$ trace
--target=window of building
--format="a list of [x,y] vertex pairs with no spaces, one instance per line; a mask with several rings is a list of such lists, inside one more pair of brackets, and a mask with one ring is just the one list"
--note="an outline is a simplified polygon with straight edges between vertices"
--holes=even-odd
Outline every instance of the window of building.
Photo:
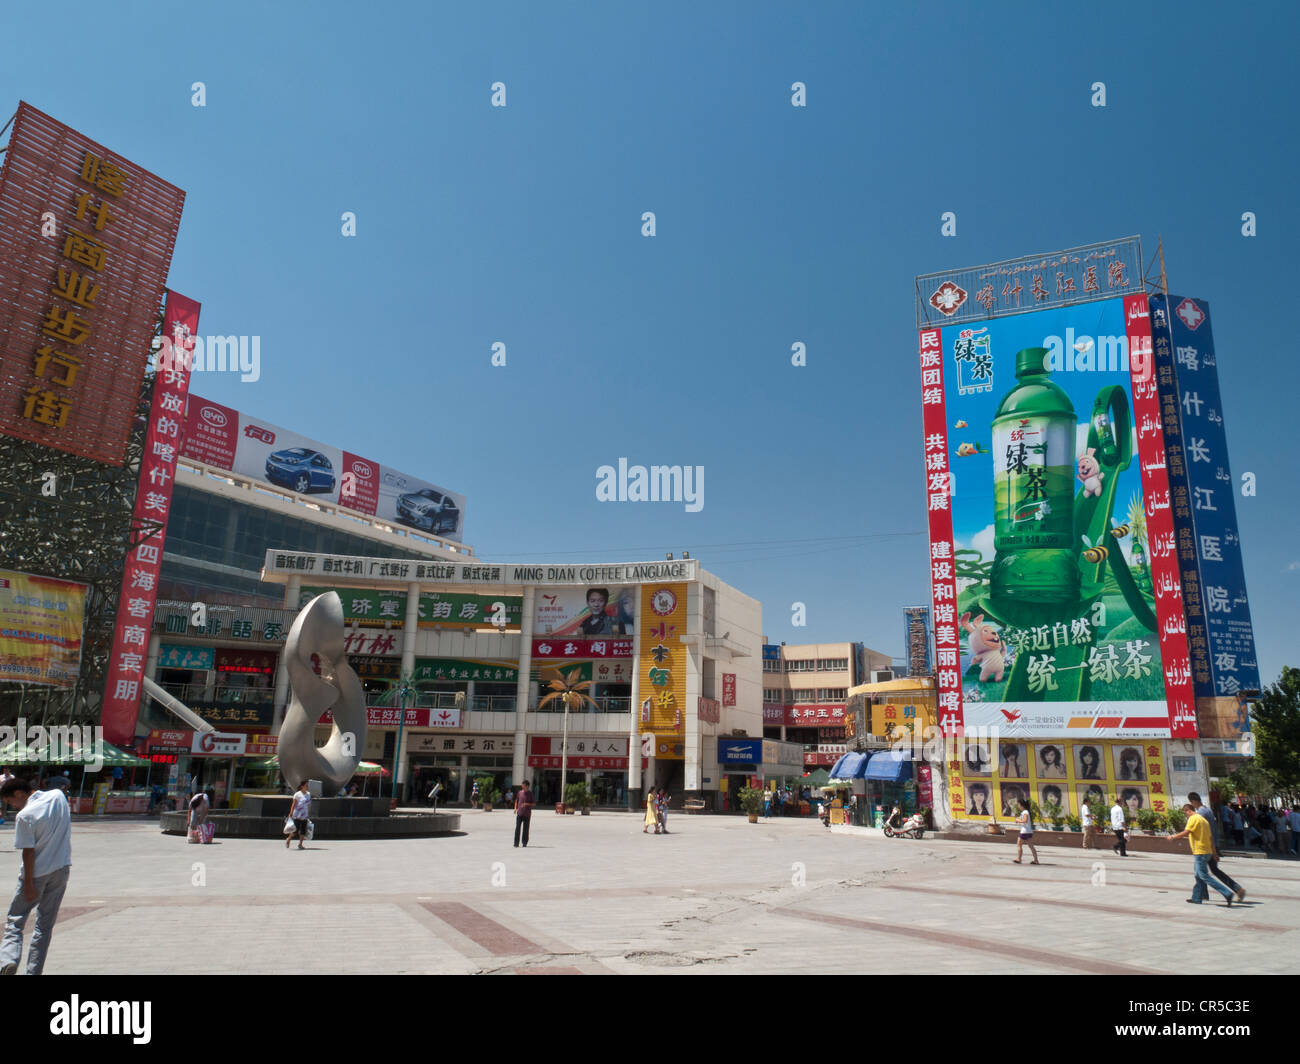
[[772,689],[764,688],[763,693],[763,702],[766,704],[782,704],[784,699],[784,692],[779,689]]
[[849,666],[849,662],[847,658],[839,658],[835,659],[817,659],[817,671],[847,671]]
[[831,689],[818,689],[818,702],[843,702],[847,697],[847,688],[835,688]]
[[785,661],[785,672],[815,671],[816,661],[813,659],[789,659]]
[[794,689],[791,693],[791,698],[794,703],[805,703],[817,701],[817,691],[814,689]]
[[763,672],[772,673],[780,673],[782,670],[782,664],[780,660],[770,660],[766,659],[762,661]]

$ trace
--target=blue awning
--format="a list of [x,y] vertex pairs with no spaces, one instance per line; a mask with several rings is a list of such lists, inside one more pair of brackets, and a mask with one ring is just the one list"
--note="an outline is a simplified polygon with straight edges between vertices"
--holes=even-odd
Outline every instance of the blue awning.
[[879,751],[872,756],[865,772],[865,779],[896,783],[912,779],[912,762],[897,751]]
[[850,778],[847,774],[843,774],[841,770],[850,757],[855,756],[847,753],[840,757],[830,771],[830,777],[836,779],[845,779]]

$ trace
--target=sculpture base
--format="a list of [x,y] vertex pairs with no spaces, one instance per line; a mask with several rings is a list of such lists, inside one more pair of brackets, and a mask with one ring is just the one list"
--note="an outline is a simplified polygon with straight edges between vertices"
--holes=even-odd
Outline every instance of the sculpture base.
[[[312,799],[311,812],[315,839],[397,837],[426,837],[459,833],[461,817],[459,813],[439,812],[391,814],[390,810],[391,798],[354,797],[344,798]],[[226,838],[282,839],[284,822],[289,813],[292,799],[288,796],[244,794],[239,811],[215,811],[208,816],[216,826],[216,841]],[[187,832],[188,812],[182,811],[162,813],[160,823],[161,833],[184,836]]]

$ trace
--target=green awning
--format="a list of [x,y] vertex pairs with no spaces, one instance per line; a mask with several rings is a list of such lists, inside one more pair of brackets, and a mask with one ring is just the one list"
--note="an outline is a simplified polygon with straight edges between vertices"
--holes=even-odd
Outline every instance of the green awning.
[[[78,744],[70,744],[60,749],[52,750],[49,742],[40,747],[29,746],[25,749],[15,740],[0,750],[0,763],[17,767],[28,765],[77,765],[92,762],[99,751],[92,747],[88,748],[84,757]],[[107,742],[102,742],[102,764],[107,767],[149,767],[151,762],[126,752]]]

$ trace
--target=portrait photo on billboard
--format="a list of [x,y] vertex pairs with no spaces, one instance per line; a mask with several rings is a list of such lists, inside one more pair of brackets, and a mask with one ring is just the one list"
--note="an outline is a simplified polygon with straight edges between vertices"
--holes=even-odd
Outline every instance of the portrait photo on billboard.
[[[967,726],[998,726],[1004,734],[1049,737],[1083,717],[1167,718],[1157,610],[1158,584],[1153,584],[1138,431],[1133,412],[1129,330],[1122,298],[950,326],[942,330],[945,410],[948,432],[957,621],[960,629],[962,686]],[[1134,359],[1140,374],[1150,375],[1150,355],[1138,345]]]
[[629,637],[635,634],[635,621],[638,590],[635,585],[590,587],[585,589],[538,589],[535,601],[535,633],[540,636],[601,637]]

